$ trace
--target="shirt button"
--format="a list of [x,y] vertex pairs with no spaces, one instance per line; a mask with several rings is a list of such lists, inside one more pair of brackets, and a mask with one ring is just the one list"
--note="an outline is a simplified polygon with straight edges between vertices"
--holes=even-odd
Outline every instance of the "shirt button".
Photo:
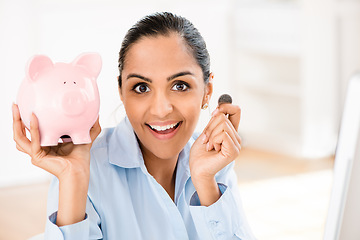
[[214,220],[210,220],[209,223],[212,228],[218,227],[217,226],[219,221]]

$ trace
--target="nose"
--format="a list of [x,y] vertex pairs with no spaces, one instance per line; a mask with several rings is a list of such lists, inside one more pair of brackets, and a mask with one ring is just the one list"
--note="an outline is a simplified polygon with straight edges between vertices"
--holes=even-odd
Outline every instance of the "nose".
[[86,96],[79,91],[69,91],[64,94],[62,100],[62,108],[65,114],[69,116],[76,116],[81,114],[85,111],[86,107]]
[[164,118],[173,111],[173,106],[171,101],[169,97],[164,93],[159,93],[155,94],[151,102],[150,103],[150,113],[155,116],[161,119],[162,118]]

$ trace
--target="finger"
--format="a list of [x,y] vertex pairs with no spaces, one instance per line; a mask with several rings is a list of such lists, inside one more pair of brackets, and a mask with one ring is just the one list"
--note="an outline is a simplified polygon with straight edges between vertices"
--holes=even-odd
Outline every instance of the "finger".
[[24,149],[22,148],[17,144],[16,145],[17,150],[18,150],[22,152],[26,153]]
[[222,113],[226,115],[228,114],[229,119],[232,124],[237,131],[240,122],[241,112],[241,110],[239,106],[231,104],[225,103],[217,107],[213,114],[215,116],[220,113]]
[[218,131],[213,131],[213,132],[207,144],[207,146],[206,150],[209,151],[213,149],[217,151],[220,151],[222,142],[220,142],[215,138],[225,132],[230,137],[232,142],[238,147],[241,148],[241,141],[240,137],[239,140],[237,137],[238,135],[232,131],[226,130],[222,130]]
[[194,143],[193,142],[192,148],[197,148],[197,147],[205,150],[206,152],[206,145],[204,141],[204,140],[206,137],[202,132],[197,138]]
[[96,121],[90,130],[90,135],[92,142],[95,140],[100,133],[101,131],[101,127],[99,121],[99,116]]
[[214,141],[214,145],[219,145],[222,147],[217,151],[220,152],[226,158],[228,158],[230,162],[231,161],[237,157],[241,149],[241,147],[239,143],[237,142],[233,142],[230,136],[227,132],[223,132],[213,137],[215,138],[212,140]]
[[24,123],[23,122],[22,120],[21,122],[21,127],[23,135],[26,136],[26,127]]
[[41,151],[40,140],[40,136],[38,120],[34,113],[32,113],[30,123],[31,144],[31,153],[32,157],[36,157]]
[[222,143],[216,141],[215,137],[220,135],[224,132],[226,132],[230,137],[232,142],[240,149],[241,149],[241,139],[237,132],[234,131],[233,128],[232,124],[229,122],[224,122],[220,124],[219,125],[218,127],[214,129],[209,137],[209,141],[208,141],[206,150],[209,151],[213,149],[217,150],[215,151],[220,151]]
[[213,143],[213,146],[215,147],[213,147],[215,151],[219,152],[221,149],[221,144],[217,143]]
[[207,143],[211,134],[211,133],[216,126],[224,119],[225,119],[225,115],[223,113],[222,116],[219,114],[215,115],[213,116],[212,117],[204,129],[202,133],[205,135],[203,144],[204,143]]
[[212,131],[209,129],[212,125],[215,120],[215,119],[216,118],[212,117],[207,124],[203,130],[202,133],[205,136],[201,139],[203,139],[203,143],[206,143],[208,140],[208,135],[206,134],[210,134],[208,133]]
[[222,131],[227,130],[230,135],[233,139],[233,141],[236,141],[241,142],[240,136],[239,135],[231,122],[225,115],[226,114],[219,113],[212,117],[211,121],[209,123],[203,132],[207,137],[204,142],[208,142],[211,137],[211,135],[220,133]]
[[211,139],[213,135],[217,135],[223,131],[226,131],[230,136],[234,142],[236,141],[240,143],[241,143],[241,140],[239,135],[233,126],[229,119],[228,119],[222,114],[223,116],[220,115],[217,117],[221,119],[222,120],[218,122],[216,126],[214,126],[211,132],[209,130],[208,134],[209,138],[209,142],[211,142]]
[[18,107],[16,104],[13,104],[12,108],[13,116],[13,138],[19,148],[23,150],[24,153],[30,154],[31,150],[31,148],[30,144],[31,144],[30,140],[26,137],[26,133],[25,126],[22,121]]
[[101,131],[101,127],[99,123],[99,116],[96,121],[92,127],[91,126],[90,133],[91,143],[83,145],[75,145],[74,148],[73,152],[74,154],[78,154],[80,151],[82,154],[83,150],[86,150],[88,152],[91,148],[94,141],[100,133]]
[[213,149],[217,151],[221,150],[220,149],[220,145],[213,142],[213,138],[217,135],[224,131],[230,131],[230,127],[228,126],[227,125],[227,121],[229,121],[225,116],[224,114],[220,114],[216,116],[215,115],[214,120],[211,125],[207,128],[206,135],[208,136],[207,141],[206,151],[210,151]]

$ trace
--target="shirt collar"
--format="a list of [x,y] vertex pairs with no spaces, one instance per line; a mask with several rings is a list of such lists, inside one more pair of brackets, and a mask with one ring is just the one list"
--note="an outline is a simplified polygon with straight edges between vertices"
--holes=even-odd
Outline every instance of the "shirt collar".
[[132,127],[132,126],[127,117],[118,124],[113,133],[109,142],[109,162],[120,167],[127,168],[135,168],[145,164],[144,163],[142,155],[140,148],[138,144],[137,138]]
[[[142,154],[135,134],[131,124],[126,116],[123,121],[118,124],[113,133],[109,142],[109,162],[114,165],[125,168],[135,168],[139,167],[144,166],[144,162]],[[191,147],[196,138],[195,135],[193,135],[180,153],[178,159],[178,163],[177,169],[178,173],[185,173],[186,177],[190,177],[189,160],[189,155]]]

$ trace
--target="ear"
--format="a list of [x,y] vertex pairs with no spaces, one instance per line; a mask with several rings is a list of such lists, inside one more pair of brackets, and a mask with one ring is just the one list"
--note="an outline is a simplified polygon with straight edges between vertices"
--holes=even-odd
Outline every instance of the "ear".
[[203,105],[206,103],[209,103],[213,92],[213,82],[214,74],[212,73],[210,73],[208,82],[206,83],[204,95],[203,102],[202,106]]
[[42,55],[35,55],[30,59],[28,63],[25,71],[26,71],[27,78],[31,80],[32,81],[34,81],[39,73],[45,69],[48,68],[53,67],[53,63],[52,63],[51,59],[46,56]]
[[102,67],[102,63],[101,56],[97,53],[84,53],[80,55],[71,63],[74,65],[83,67],[88,71],[89,71],[92,76],[96,79],[98,76],[100,72]]

